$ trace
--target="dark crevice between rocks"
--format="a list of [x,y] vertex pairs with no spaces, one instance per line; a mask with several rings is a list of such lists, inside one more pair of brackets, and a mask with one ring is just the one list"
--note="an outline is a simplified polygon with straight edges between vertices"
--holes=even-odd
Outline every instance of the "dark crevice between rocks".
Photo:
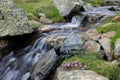
[[[5,44],[7,44],[4,48],[0,48],[0,53],[2,56],[3,57],[8,54],[10,54],[8,53],[14,50],[16,50],[27,47],[28,45],[33,44],[35,40],[39,37],[40,37],[41,31],[37,31],[39,30],[32,32],[32,33],[20,35],[12,36],[8,36],[2,37],[1,36],[0,41],[6,41],[7,43]],[[0,43],[0,45],[1,45],[1,44]],[[3,46],[4,46],[4,45],[3,44]]]

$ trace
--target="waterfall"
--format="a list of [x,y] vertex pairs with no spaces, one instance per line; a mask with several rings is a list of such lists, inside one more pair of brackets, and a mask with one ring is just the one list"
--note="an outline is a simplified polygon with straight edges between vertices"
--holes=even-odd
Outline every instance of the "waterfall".
[[2,61],[0,63],[0,80],[28,80],[28,79],[30,76],[30,69],[44,54],[45,53],[49,50],[50,50],[50,47],[46,45],[48,44],[45,43],[45,38],[41,37],[42,38],[37,39],[35,43],[34,43],[32,47],[28,47],[24,49],[23,49],[19,51],[23,51],[20,53],[23,53],[27,51],[25,50],[29,50],[28,52],[17,58],[16,59],[15,54],[16,54],[18,53],[11,52],[9,55],[2,59]]

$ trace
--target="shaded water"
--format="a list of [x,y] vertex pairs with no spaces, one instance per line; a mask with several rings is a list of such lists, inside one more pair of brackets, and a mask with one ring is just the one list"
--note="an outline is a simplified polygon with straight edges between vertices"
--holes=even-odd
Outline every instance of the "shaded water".
[[[51,47],[47,45],[45,41],[46,37],[48,34],[43,34],[43,36],[36,40],[34,44],[33,45],[29,45],[28,47],[21,49],[17,51],[13,51],[10,53],[0,61],[0,80],[28,80],[31,74],[31,69],[36,62],[47,52],[51,49]],[[57,33],[60,33],[61,36],[63,32],[70,31],[67,33],[73,32],[72,28],[73,29],[74,28],[78,29],[76,28],[80,27],[85,15],[95,16],[97,18],[99,13],[99,16],[103,15],[104,16],[110,16],[114,15],[114,13],[105,8],[94,8],[94,9],[81,13],[84,15],[82,16],[74,16],[71,21],[71,23],[65,23],[53,25],[47,25],[50,26],[52,28],[59,29],[62,31],[58,32],[57,30]],[[49,35],[51,34],[55,34],[53,30],[52,32],[49,33]]]

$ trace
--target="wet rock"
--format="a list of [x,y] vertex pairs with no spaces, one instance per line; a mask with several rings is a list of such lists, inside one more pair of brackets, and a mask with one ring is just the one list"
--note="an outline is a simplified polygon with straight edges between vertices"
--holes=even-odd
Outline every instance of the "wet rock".
[[117,16],[113,18],[112,21],[115,22],[120,22],[120,16]]
[[74,33],[73,33],[71,34],[70,34],[66,40],[64,42],[61,48],[60,47],[60,52],[62,56],[68,57],[78,52],[79,50],[80,52],[83,48],[83,42],[84,42],[80,36]]
[[67,37],[66,35],[50,35],[52,36],[48,36],[46,39],[46,42],[50,45],[54,47],[55,49],[59,49],[63,44],[65,40]]
[[[94,72],[95,71],[87,70],[78,70],[66,71],[62,71],[62,70],[58,68],[56,72],[55,76],[53,80],[109,80],[109,79]],[[63,74],[64,74],[64,75],[63,76]]]
[[100,39],[99,42],[103,49],[108,60],[111,61],[112,60],[112,56],[113,56],[111,48],[110,39],[106,38],[102,38],[104,39]]
[[42,30],[42,32],[48,32],[52,31],[52,28],[50,27],[44,27],[40,30]]
[[12,1],[13,0],[0,0],[0,37],[6,36],[9,35],[11,36],[16,35],[20,35],[28,33],[31,33],[33,31],[31,26],[28,24],[28,20],[27,17],[22,9],[15,5]]
[[56,63],[57,65],[56,60],[57,62],[57,56],[54,50],[55,49],[53,49],[49,51],[43,55],[42,56],[34,66],[31,72],[31,78],[35,80],[43,80],[52,68],[56,66],[52,66]]
[[[73,9],[77,4],[77,8],[81,8],[84,4],[85,3],[81,0],[73,0],[75,1],[71,0],[53,0],[55,5],[59,11],[62,16],[64,16],[69,15],[69,14]],[[80,10],[77,11],[80,12]]]
[[114,56],[116,59],[120,58],[120,39],[117,39],[115,43],[115,45]]
[[115,31],[111,31],[100,35],[102,39],[103,38],[109,38],[110,40],[110,38],[115,36],[116,32]]
[[84,46],[84,50],[90,52],[95,53],[100,51],[100,46],[97,42],[90,40],[86,42],[85,42]]
[[83,38],[83,39],[87,41],[88,40],[93,40],[97,41],[100,37],[100,36],[97,30],[95,29],[92,29],[88,30],[88,31],[84,33]]

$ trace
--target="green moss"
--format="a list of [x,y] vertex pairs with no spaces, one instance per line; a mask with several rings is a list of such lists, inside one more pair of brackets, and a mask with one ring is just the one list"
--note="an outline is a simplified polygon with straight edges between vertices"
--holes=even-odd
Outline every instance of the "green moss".
[[96,54],[86,53],[84,55],[78,54],[80,55],[76,55],[70,58],[68,58],[62,63],[65,63],[75,61],[77,60],[78,61],[83,63],[81,64],[88,65],[88,69],[91,70],[96,71],[94,72],[98,72],[97,73],[109,78],[111,80],[119,80],[120,78],[120,68],[116,66],[115,66],[109,62],[103,61],[104,60],[99,60],[96,56]]
[[116,32],[115,36],[111,38],[111,45],[114,50],[116,40],[119,38],[120,38],[120,30],[116,31]]
[[82,0],[85,1],[87,3],[89,3],[96,7],[99,6],[101,6],[103,4],[103,0]]
[[52,19],[54,22],[58,22],[63,20],[63,18],[64,17],[60,16],[59,12],[55,6],[54,5],[52,1],[53,0],[39,0],[36,2],[30,2],[28,3],[24,1],[18,0],[14,0],[17,4],[19,6],[24,9],[27,14],[30,13],[32,13],[34,15],[33,20],[34,18],[38,18],[37,21],[39,18],[39,13],[44,13],[45,14],[47,18]]

